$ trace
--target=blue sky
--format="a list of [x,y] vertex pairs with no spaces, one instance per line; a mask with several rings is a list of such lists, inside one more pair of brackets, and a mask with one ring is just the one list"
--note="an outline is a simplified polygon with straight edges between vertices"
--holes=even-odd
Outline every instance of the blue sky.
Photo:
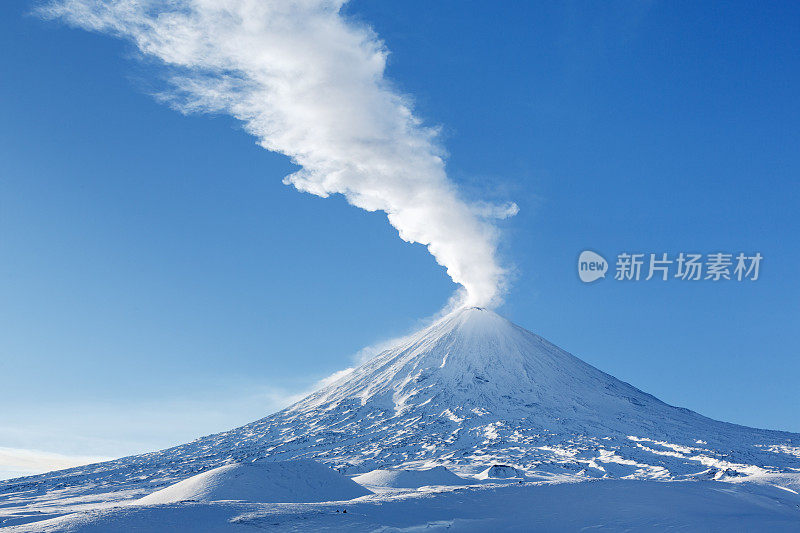
[[[501,222],[500,260],[515,271],[512,288],[498,312],[607,372],[665,400],[715,418],[753,426],[800,431],[799,389],[800,301],[798,234],[800,142],[800,7],[796,3],[703,5],[692,3],[435,3],[354,1],[345,12],[371,26],[391,50],[387,74],[399,91],[414,97],[416,114],[441,131],[449,175],[468,199],[518,203],[520,214]],[[150,97],[158,67],[138,61],[130,44],[28,16],[32,3],[14,0],[1,5],[0,130],[0,451],[30,449],[80,456],[117,456],[175,444],[265,416],[334,371],[351,366],[359,350],[414,329],[444,305],[456,287],[423,247],[402,242],[383,214],[357,210],[340,197],[321,199],[280,183],[296,167],[284,156],[265,151],[230,117],[180,114]],[[579,253],[588,247],[612,259],[618,252],[760,252],[765,260],[757,283],[579,282],[574,265]]]

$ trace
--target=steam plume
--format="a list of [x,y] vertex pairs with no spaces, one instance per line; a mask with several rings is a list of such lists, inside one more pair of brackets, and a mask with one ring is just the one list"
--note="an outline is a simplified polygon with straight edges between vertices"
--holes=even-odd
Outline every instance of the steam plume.
[[238,118],[264,148],[287,155],[302,169],[283,180],[300,190],[324,197],[341,192],[351,204],[369,211],[383,210],[404,241],[424,244],[453,280],[464,287],[464,304],[487,306],[499,303],[506,273],[496,260],[496,231],[489,219],[514,215],[517,206],[471,205],[463,201],[446,175],[442,152],[436,142],[436,130],[423,126],[414,115],[409,100],[393,89],[384,77],[387,51],[373,31],[346,19],[340,12],[344,0],[54,0],[41,9],[39,13],[87,29],[131,40],[144,55],[157,58],[169,68],[171,89],[161,97],[183,112],[223,112]]

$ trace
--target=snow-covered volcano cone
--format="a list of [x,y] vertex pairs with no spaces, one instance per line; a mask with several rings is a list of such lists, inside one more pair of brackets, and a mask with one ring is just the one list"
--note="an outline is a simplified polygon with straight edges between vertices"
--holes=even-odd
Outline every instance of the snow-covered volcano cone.
[[156,477],[164,482],[183,479],[227,461],[313,459],[353,474],[388,467],[420,468],[443,465],[465,475],[476,474],[495,464],[509,465],[530,476],[570,475],[673,479],[704,477],[759,476],[800,468],[800,434],[756,429],[715,421],[685,409],[673,407],[599,370],[489,310],[464,307],[367,362],[335,382],[282,411],[242,427],[159,452],[31,478],[33,485],[57,484],[64,474],[82,482],[125,487]]
[[673,477],[742,461],[739,466],[775,464],[784,459],[797,463],[790,455],[781,459],[762,446],[767,443],[798,446],[797,435],[757,430],[714,421],[686,409],[673,407],[599,370],[489,310],[472,307],[456,311],[357,368],[353,372],[276,415],[242,428],[264,436],[278,430],[280,443],[269,451],[274,454],[293,454],[298,446],[319,459],[356,466],[360,469],[413,462],[451,463],[482,466],[493,460],[534,468],[556,464],[601,475],[631,475]]
[[595,476],[677,478],[702,472],[706,475],[762,474],[769,470],[800,465],[797,456],[798,434],[753,429],[711,420],[689,410],[673,407],[599,370],[488,309],[461,308],[368,361],[344,377],[280,412],[229,432],[216,435],[161,453],[179,464],[265,457],[274,459],[313,458],[354,473],[385,467],[447,465],[465,473],[482,471],[493,464],[508,464],[534,474],[568,473]]
[[663,408],[668,407],[653,397],[596,369],[568,353],[489,310],[472,307],[459,310],[412,336],[400,345],[383,353],[336,382],[291,407],[287,412],[296,414],[330,410],[331,406],[347,404],[348,409],[387,410],[394,416],[431,416],[449,419],[532,419],[544,424],[548,421],[572,421],[583,424],[591,422],[607,426],[622,418],[630,420],[644,413],[643,407]]

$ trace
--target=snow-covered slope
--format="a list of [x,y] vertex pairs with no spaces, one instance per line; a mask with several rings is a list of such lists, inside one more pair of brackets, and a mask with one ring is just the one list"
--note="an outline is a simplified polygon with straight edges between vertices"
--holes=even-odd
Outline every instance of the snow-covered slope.
[[444,465],[462,476],[474,475],[497,463],[523,470],[531,479],[580,479],[602,477],[671,480],[694,479],[766,479],[795,488],[800,467],[800,434],[761,430],[711,420],[689,410],[673,407],[587,364],[489,310],[470,308],[454,312],[321,390],[282,411],[242,427],[159,452],[0,483],[0,504],[10,508],[65,491],[75,497],[91,498],[93,494],[114,492],[116,499],[134,498],[228,462],[255,460],[316,459],[350,475],[388,467],[420,468]]

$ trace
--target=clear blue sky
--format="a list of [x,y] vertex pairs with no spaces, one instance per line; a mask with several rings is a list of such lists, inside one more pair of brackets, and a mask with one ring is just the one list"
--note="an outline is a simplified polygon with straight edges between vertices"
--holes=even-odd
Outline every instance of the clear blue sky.
[[[798,234],[800,151],[800,6],[796,2],[704,4],[692,2],[546,3],[381,2],[357,0],[346,11],[372,26],[392,51],[388,74],[399,89],[415,98],[417,115],[442,128],[450,175],[469,198],[517,202],[521,213],[503,223],[502,261],[516,269],[514,286],[499,312],[605,371],[669,402],[718,419],[754,426],[800,431],[800,296]],[[32,3],[12,0],[0,6],[0,364],[0,446],[86,455],[119,455],[171,445],[264,416],[329,373],[351,365],[358,349],[409,331],[445,304],[455,286],[422,246],[402,242],[382,215],[353,208],[340,198],[320,199],[280,183],[295,168],[285,157],[265,151],[230,118],[180,115],[150,98],[150,65],[136,61],[130,44],[26,16]],[[671,252],[760,251],[765,259],[756,283],[580,283],[574,268],[578,253],[587,247],[613,257],[619,251]]]

